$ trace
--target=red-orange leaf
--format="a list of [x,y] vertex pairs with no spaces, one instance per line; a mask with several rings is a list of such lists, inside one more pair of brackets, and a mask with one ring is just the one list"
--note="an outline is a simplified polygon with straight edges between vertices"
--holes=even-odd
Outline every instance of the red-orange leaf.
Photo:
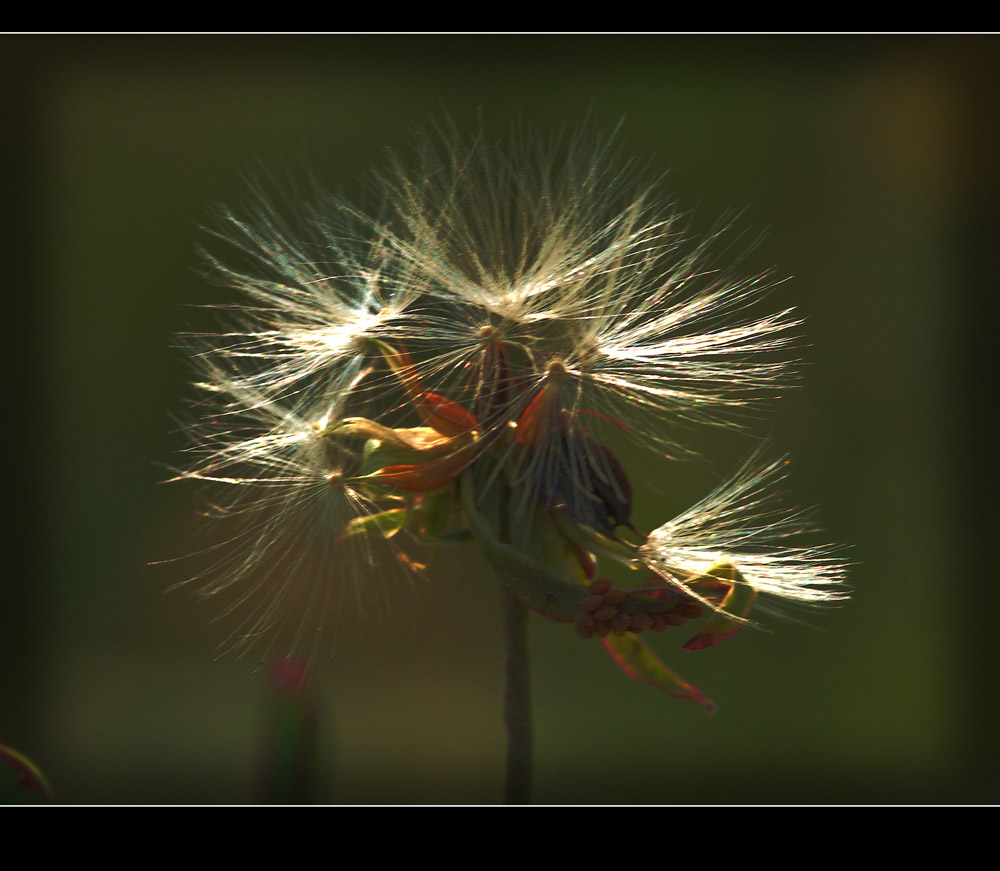
[[553,425],[553,418],[558,412],[557,398],[559,392],[548,384],[536,394],[517,420],[516,439],[518,444],[536,447]]
[[397,376],[424,423],[443,435],[455,437],[469,434],[478,427],[478,422],[474,416],[459,404],[445,397],[424,390],[411,357],[407,351],[395,349],[382,343],[377,343],[389,367]]
[[446,455],[425,463],[387,466],[366,477],[376,481],[402,490],[420,492],[435,490],[455,480],[477,457],[486,443],[473,443]]

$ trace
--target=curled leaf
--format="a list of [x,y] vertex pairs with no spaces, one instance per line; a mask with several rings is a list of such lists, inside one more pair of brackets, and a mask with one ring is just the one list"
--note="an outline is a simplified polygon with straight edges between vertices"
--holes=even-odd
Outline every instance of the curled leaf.
[[683,649],[690,650],[704,649],[723,642],[734,636],[744,624],[756,599],[756,590],[743,579],[738,570],[732,563],[724,562],[711,567],[705,574],[711,578],[716,578],[728,585],[728,590],[718,609],[712,613],[702,630],[684,644]]
[[0,743],[0,804],[29,804],[50,803],[54,800],[52,790],[44,774],[32,761],[20,753]]
[[629,677],[666,692],[675,697],[692,701],[703,706],[708,713],[713,713],[717,706],[696,687],[686,682],[666,666],[653,652],[646,643],[630,631],[620,635],[610,635],[601,639],[601,643],[619,666]]
[[368,442],[374,442],[386,451],[395,451],[397,456],[410,458],[414,461],[448,452],[455,447],[455,441],[442,435],[431,427],[391,428],[364,418],[347,418],[327,432],[333,434],[365,439]]

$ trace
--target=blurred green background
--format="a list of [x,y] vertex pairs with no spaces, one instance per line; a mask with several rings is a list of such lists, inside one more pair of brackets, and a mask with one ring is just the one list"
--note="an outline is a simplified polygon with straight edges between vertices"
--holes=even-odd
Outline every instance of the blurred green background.
[[[727,208],[747,209],[740,226],[768,234],[744,267],[792,277],[775,291],[775,306],[796,305],[807,320],[803,389],[788,394],[760,429],[796,458],[792,486],[801,504],[821,504],[829,539],[853,545],[853,601],[804,625],[782,622],[703,653],[685,653],[668,633],[654,642],[665,660],[719,703],[714,717],[622,677],[598,645],[536,618],[531,627],[538,803],[994,802],[1000,799],[994,636],[998,585],[987,559],[995,526],[991,413],[998,209],[996,113],[1000,44],[994,37],[347,36],[303,37],[3,37],[5,101],[7,395],[5,484],[8,542],[0,626],[0,739],[36,760],[66,803],[238,803],[252,800],[263,695],[254,659],[214,658],[226,631],[211,604],[165,588],[185,577],[185,564],[146,565],[193,549],[193,488],[158,485],[183,442],[171,419],[188,396],[186,363],[171,346],[173,332],[211,321],[189,305],[217,301],[224,292],[203,283],[194,249],[209,204],[243,199],[242,173],[252,159],[280,169],[308,164],[326,186],[357,194],[361,176],[388,145],[406,152],[412,127],[447,113],[469,131],[478,115],[498,138],[517,117],[543,128],[591,119],[607,129],[622,120],[627,153],[648,159],[702,232]],[[502,659],[498,594],[484,568],[451,556],[413,596],[401,590],[389,619],[346,634],[333,661],[319,664],[322,801],[496,803],[503,782]],[[661,498],[637,498],[638,525],[654,527],[714,485],[703,467],[670,467]],[[732,433],[712,433],[702,447],[721,472],[751,446]]]

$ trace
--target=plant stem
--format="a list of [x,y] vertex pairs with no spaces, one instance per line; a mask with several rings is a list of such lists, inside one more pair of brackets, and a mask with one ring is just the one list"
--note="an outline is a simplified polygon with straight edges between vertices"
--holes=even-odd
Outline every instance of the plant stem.
[[262,739],[257,788],[257,802],[264,804],[311,804],[316,802],[317,712],[311,684],[310,670],[305,662],[293,656],[286,656],[272,661],[267,678],[267,693],[265,701],[265,730]]
[[525,804],[529,802],[532,764],[530,698],[527,647],[527,610],[518,597],[503,586],[502,593],[506,655],[506,684],[504,702],[504,720],[507,732],[507,762],[504,804]]

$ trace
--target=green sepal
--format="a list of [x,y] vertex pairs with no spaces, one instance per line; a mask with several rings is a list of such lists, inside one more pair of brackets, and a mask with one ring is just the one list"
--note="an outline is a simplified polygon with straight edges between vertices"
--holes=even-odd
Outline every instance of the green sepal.
[[[501,581],[530,608],[551,619],[563,622],[572,621],[581,609],[583,601],[589,594],[587,588],[556,575],[536,560],[522,553],[512,545],[501,543],[498,529],[476,505],[476,497],[471,472],[465,472],[461,480],[462,504],[469,527],[488,562]],[[573,577],[572,572],[568,571],[568,576]]]
[[556,518],[560,512],[545,507],[537,501],[529,510],[508,511],[508,528],[512,546],[515,551],[532,559],[553,577],[572,584],[587,585],[588,579],[581,565],[577,549],[560,531]]
[[374,474],[384,468],[405,465],[414,465],[426,461],[427,457],[408,445],[398,442],[383,441],[378,439],[369,439],[364,446],[359,478],[363,478]]
[[421,496],[416,509],[421,535],[434,539],[442,539],[454,512],[454,498],[453,487],[443,487],[438,490],[429,492]]
[[409,514],[408,508],[397,508],[352,519],[346,526],[341,538],[346,538],[358,534],[375,533],[387,538],[396,533],[406,525]]
[[576,522],[559,511],[552,511],[554,522],[561,534],[585,550],[596,555],[607,557],[632,569],[636,568],[637,547],[617,538],[610,538],[598,530]]
[[653,652],[646,643],[633,633],[627,631],[621,635],[609,635],[600,641],[618,665],[629,677],[666,692],[677,698],[689,700],[701,705],[710,713],[715,712],[715,704],[697,688],[683,680],[663,663]]
[[475,541],[475,537],[472,531],[468,528],[464,528],[445,533],[437,536],[426,538],[426,543],[430,544],[451,545],[465,545]]

